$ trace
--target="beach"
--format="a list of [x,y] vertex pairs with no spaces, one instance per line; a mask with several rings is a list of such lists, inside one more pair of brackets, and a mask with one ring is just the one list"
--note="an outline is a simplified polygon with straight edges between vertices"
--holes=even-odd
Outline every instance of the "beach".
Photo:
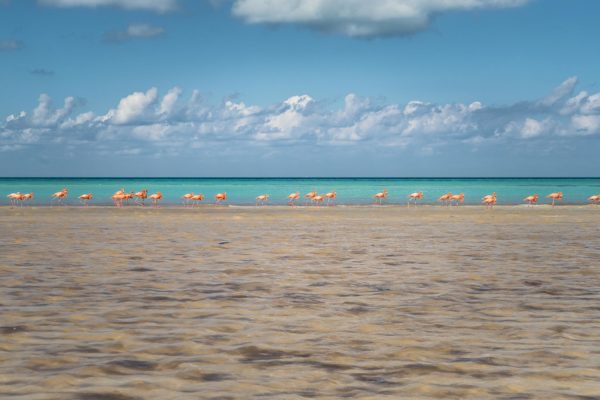
[[439,206],[255,207],[204,206],[195,209],[178,207],[0,207],[0,399],[132,400],[137,399],[282,399],[323,398],[388,399],[597,399],[600,392],[600,206],[499,206],[490,211],[481,206],[443,207]]

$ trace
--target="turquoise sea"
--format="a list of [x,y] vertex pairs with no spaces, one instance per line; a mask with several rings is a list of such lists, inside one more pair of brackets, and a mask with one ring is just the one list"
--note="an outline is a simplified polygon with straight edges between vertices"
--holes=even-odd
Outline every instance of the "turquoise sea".
[[50,205],[50,195],[64,187],[70,189],[67,204],[79,204],[77,197],[84,193],[93,193],[94,198],[90,205],[100,205],[111,204],[111,195],[122,187],[127,191],[137,191],[146,188],[150,194],[159,191],[163,193],[163,204],[181,204],[181,195],[188,193],[203,193],[206,197],[204,203],[213,203],[215,193],[228,192],[228,204],[241,205],[254,204],[257,195],[270,194],[269,204],[286,204],[288,193],[299,191],[302,195],[313,190],[322,193],[337,191],[337,204],[373,204],[373,194],[387,188],[389,192],[388,204],[405,204],[410,193],[418,191],[424,192],[423,204],[436,204],[439,196],[447,192],[457,193],[465,192],[465,204],[479,204],[482,196],[496,191],[498,198],[498,204],[520,204],[525,196],[536,193],[540,195],[540,205],[549,201],[543,197],[552,192],[561,191],[565,194],[563,204],[585,204],[590,195],[600,194],[600,178],[0,178],[0,204],[8,204],[7,194],[14,192],[35,193],[35,198],[31,204],[40,205]]

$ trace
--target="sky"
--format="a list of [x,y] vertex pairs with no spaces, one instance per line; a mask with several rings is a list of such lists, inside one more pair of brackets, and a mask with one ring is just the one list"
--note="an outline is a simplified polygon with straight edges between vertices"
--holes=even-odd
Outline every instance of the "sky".
[[463,176],[600,176],[597,159],[600,149],[600,29],[600,2],[592,0],[283,0],[0,0],[0,176],[371,176],[424,177]]

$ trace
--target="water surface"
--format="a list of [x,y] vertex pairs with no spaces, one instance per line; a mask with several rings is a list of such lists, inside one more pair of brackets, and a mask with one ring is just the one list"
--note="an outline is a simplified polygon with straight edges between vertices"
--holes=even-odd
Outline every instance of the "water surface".
[[493,192],[498,192],[498,204],[520,204],[524,197],[536,193],[542,196],[558,191],[564,192],[564,204],[585,204],[589,196],[600,193],[600,178],[0,178],[0,204],[9,204],[5,194],[19,191],[23,193],[35,192],[34,204],[49,205],[51,195],[65,186],[70,190],[69,204],[78,204],[77,195],[90,192],[94,194],[93,204],[111,204],[111,194],[123,187],[127,191],[138,191],[145,188],[151,192],[162,191],[166,204],[181,204],[181,195],[192,192],[205,194],[207,202],[213,202],[213,196],[220,192],[227,192],[230,204],[254,204],[256,196],[263,194],[270,194],[270,204],[285,204],[289,193],[299,191],[303,194],[313,190],[322,193],[337,191],[339,204],[368,204],[373,202],[373,195],[387,187],[389,194],[388,202],[394,204],[405,204],[409,193],[423,191],[425,195],[424,203],[435,204],[438,197],[447,192],[459,193],[464,191],[466,204],[479,203],[482,197]]

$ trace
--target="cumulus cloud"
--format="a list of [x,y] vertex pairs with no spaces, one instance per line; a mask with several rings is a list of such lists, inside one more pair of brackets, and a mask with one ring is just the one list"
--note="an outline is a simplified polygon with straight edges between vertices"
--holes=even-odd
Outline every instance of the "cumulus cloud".
[[434,16],[444,12],[478,10],[482,9],[516,7],[526,4],[530,0],[372,0],[368,1],[362,0],[236,0],[232,10],[233,14],[249,23],[260,24],[297,24],[323,31],[341,34],[354,37],[368,37],[412,34],[427,28]]
[[157,96],[157,88],[152,88],[145,92],[135,92],[121,99],[116,109],[112,109],[106,114],[100,118],[100,122],[111,122],[117,124],[127,124],[138,121],[146,115],[149,111],[150,106],[155,103]]
[[123,31],[112,31],[104,33],[104,41],[111,43],[118,43],[133,39],[145,39],[154,38],[165,34],[165,29],[161,27],[158,27],[147,24],[131,24]]
[[551,94],[545,97],[540,103],[545,106],[552,106],[558,101],[571,94],[578,81],[577,77],[570,77],[564,81],[557,87],[553,90]]
[[168,116],[173,110],[174,106],[182,92],[182,90],[178,87],[174,87],[167,92],[164,96],[161,102],[159,110],[159,114]]
[[114,154],[125,148],[143,149],[148,145],[173,152],[215,144],[227,147],[234,143],[267,146],[283,146],[291,144],[330,146],[367,144],[376,147],[415,147],[418,154],[427,154],[451,144],[473,148],[493,144],[538,143],[540,147],[553,142],[583,136],[600,135],[600,93],[589,94],[583,91],[573,96],[573,78],[569,78],[545,97],[503,106],[489,106],[479,102],[439,104],[415,99],[404,104],[385,102],[351,93],[335,104],[320,101],[307,94],[293,95],[277,104],[263,107],[229,99],[217,104],[209,104],[196,89],[186,96],[181,88],[175,87],[160,95],[157,87],[131,93],[117,101],[115,107],[100,113],[82,109],[84,102],[69,96],[57,107],[46,93],[39,96],[37,105],[30,111],[18,111],[7,116],[0,123],[0,143],[5,151],[20,150],[33,143],[69,143],[73,146],[83,143],[100,143],[104,152],[113,147]]
[[177,5],[177,0],[38,0],[39,3],[49,6],[64,7],[88,7],[93,8],[106,6],[110,6],[133,10],[147,10],[159,12],[165,12],[175,9]]

